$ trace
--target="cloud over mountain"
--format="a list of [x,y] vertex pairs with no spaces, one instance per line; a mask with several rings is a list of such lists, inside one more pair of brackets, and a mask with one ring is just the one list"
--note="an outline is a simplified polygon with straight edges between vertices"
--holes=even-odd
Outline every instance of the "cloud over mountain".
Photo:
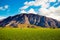
[[48,8],[50,9],[42,8],[38,11],[42,13],[39,14],[42,15],[53,18],[59,20],[60,20],[60,11],[59,13],[60,9],[60,6],[56,8],[52,7]]
[[7,17],[1,16],[0,15],[0,20],[2,20],[6,18]]
[[[59,4],[60,1],[58,0],[58,3],[57,0],[34,0],[36,1],[32,1],[28,2],[27,0],[24,4],[26,6],[24,6],[20,9],[26,10],[27,9],[31,6],[41,6],[37,11],[39,12],[34,11],[36,10],[32,8],[33,9],[35,14],[37,14],[49,17],[54,18],[58,20],[60,19],[60,14],[59,16],[60,12],[60,6],[56,7],[53,7],[58,4]],[[50,4],[51,2],[55,3],[55,4],[51,6]],[[32,10],[30,8],[27,12],[29,11],[32,12],[33,14]],[[21,10],[21,11],[22,11],[23,10]],[[31,10],[31,11],[30,11],[30,10]]]
[[37,14],[34,10],[34,9],[31,8],[28,12],[28,13],[32,13]]

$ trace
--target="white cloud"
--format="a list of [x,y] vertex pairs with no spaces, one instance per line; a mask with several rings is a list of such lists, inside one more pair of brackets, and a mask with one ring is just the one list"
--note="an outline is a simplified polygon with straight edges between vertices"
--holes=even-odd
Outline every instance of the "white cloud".
[[33,1],[27,2],[27,0],[24,4],[27,6],[31,6],[34,5],[35,1]]
[[24,4],[26,4],[24,5],[28,4],[27,0]]
[[49,0],[37,0],[28,2],[26,0],[25,4],[24,2],[25,6],[41,6],[47,8],[49,5]]
[[60,0],[57,1],[60,2]]
[[18,9],[24,9],[24,10],[28,8],[30,6],[34,5],[34,1],[27,2],[27,1],[23,4],[26,5]]
[[[39,13],[41,15],[53,18],[59,20],[60,20],[60,6],[56,8],[54,6],[58,4],[59,3],[55,3],[51,8],[50,6],[50,2],[56,2],[56,0],[37,0],[28,2],[27,1],[23,4],[26,6],[24,6],[20,9],[25,9],[21,11],[26,13],[25,10],[26,9],[31,6],[41,6],[41,8],[37,10],[39,10],[38,14]],[[32,13],[37,14],[32,7],[29,11],[26,12],[28,13]],[[60,0],[57,0],[59,1],[60,1]],[[47,8],[48,8],[48,9],[47,10]]]
[[21,13],[28,13],[24,10],[21,10],[20,14]]
[[10,6],[6,5],[4,7],[5,9],[9,9],[7,8]]
[[20,8],[19,9],[23,10],[21,9],[26,9],[30,6],[24,6]]
[[5,19],[7,17],[1,16],[0,15],[0,20]]
[[51,1],[52,2],[56,2],[56,0],[36,0],[34,1],[27,2],[27,0],[24,4],[28,6],[34,6],[32,5],[37,6],[39,6],[46,7],[46,8],[51,5],[49,5]]
[[49,2],[56,2],[56,0],[49,0]]
[[48,3],[47,2],[49,1],[47,0],[35,0],[35,4],[33,5],[38,6]]
[[60,20],[60,6],[56,8],[54,7],[50,7],[49,9],[43,8],[42,7],[39,11],[40,15],[41,15],[53,18],[59,20]]
[[45,8],[43,8],[39,9],[40,16],[41,15],[46,15],[44,16],[49,15],[48,12],[49,14],[49,10]]
[[9,6],[7,5],[3,6],[2,7],[1,5],[0,10],[4,10],[8,9]]
[[0,10],[3,10],[3,7],[0,7]]
[[28,12],[29,13],[37,14],[32,7]]
[[34,3],[34,1],[27,2],[27,1],[23,4],[26,5],[18,9],[22,9],[20,10],[24,9],[24,10],[28,8],[28,7],[33,5]]
[[45,4],[47,3],[43,3],[41,7],[44,8],[48,8],[50,6],[49,3]]
[[[20,10],[21,10],[21,11],[26,13],[25,10],[26,9],[31,6],[41,6],[46,8],[50,5],[46,3],[48,0],[37,0],[28,2],[27,1],[23,4],[26,5],[18,9]],[[27,12],[29,13],[33,13],[38,14],[33,10],[35,9],[31,9]]]

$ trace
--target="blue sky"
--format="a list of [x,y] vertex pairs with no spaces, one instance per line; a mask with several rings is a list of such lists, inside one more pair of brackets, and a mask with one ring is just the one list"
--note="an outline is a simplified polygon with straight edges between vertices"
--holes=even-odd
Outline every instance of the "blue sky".
[[18,11],[20,7],[24,6],[24,2],[28,1],[32,1],[30,0],[21,0],[23,1],[17,0],[0,0],[0,7],[5,7],[3,6],[8,5],[8,9],[4,10],[0,10],[0,16],[5,16],[8,15],[6,16],[17,14]]
[[[59,9],[60,7],[60,0],[42,0],[44,1],[40,0],[0,0],[0,19],[2,19],[6,17],[15,15],[21,13],[25,13],[23,12],[28,13],[32,13],[41,15],[46,16],[47,16],[48,13],[49,17],[51,17],[57,19],[58,18],[59,20],[60,16],[59,12],[60,13],[59,11],[60,11]],[[58,12],[54,12],[57,10],[58,10]],[[55,16],[53,15],[58,14]],[[49,10],[49,11],[48,12],[48,10]],[[54,10],[55,11],[53,11],[53,10]],[[52,12],[52,15],[51,13]],[[47,14],[46,15],[46,13],[47,13]],[[50,16],[50,14],[51,14],[51,15]],[[55,17],[52,17],[53,16]],[[52,11],[51,11],[51,10],[52,10]]]

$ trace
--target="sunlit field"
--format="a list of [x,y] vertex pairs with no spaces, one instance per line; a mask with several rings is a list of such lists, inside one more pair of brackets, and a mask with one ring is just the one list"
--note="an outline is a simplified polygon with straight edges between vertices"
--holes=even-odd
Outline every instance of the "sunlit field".
[[34,28],[22,28],[24,29],[16,28],[0,28],[0,40],[60,40],[60,29],[54,29],[42,28],[40,29],[39,27],[38,29]]

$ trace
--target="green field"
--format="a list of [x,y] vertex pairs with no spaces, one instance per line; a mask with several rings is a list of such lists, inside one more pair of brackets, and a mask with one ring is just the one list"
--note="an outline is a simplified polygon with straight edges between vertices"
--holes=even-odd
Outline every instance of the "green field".
[[40,29],[28,28],[24,29],[14,28],[0,28],[0,40],[60,40],[60,29],[44,29],[46,28]]

